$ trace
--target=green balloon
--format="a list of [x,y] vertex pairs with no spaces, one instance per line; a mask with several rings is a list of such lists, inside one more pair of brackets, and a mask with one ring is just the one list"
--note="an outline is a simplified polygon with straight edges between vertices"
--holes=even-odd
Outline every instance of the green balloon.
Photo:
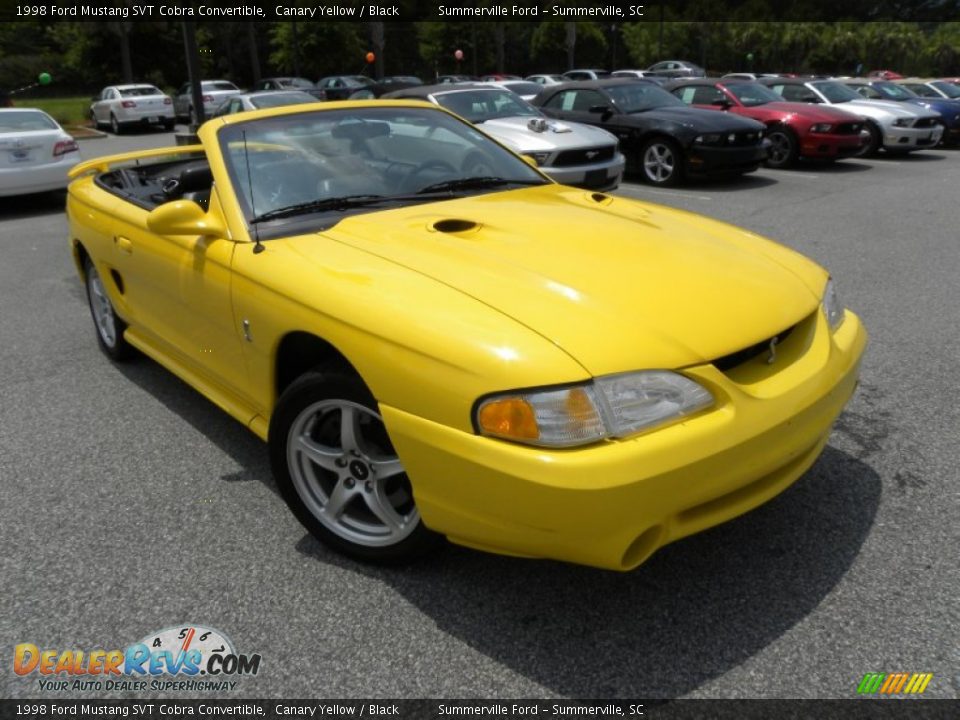
[[754,55],[751,51],[751,53],[747,53],[746,58],[748,61],[752,61],[754,59]]
[[38,75],[38,81],[40,85],[47,85],[51,83],[52,79],[51,75],[47,72],[43,72]]

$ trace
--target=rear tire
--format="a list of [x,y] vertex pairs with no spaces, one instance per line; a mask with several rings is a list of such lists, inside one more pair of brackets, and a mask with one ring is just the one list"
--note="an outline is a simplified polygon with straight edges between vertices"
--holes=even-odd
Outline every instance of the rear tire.
[[115,362],[124,362],[134,356],[134,348],[127,343],[123,336],[127,325],[118,317],[106,291],[103,281],[90,258],[86,257],[84,261],[84,277],[89,308],[92,316],[100,349]]
[[123,128],[121,124],[113,113],[111,113],[110,118],[110,124],[111,130],[114,135],[121,135]]
[[270,421],[269,446],[272,469],[282,495],[298,519],[315,537],[341,553],[363,561],[387,564],[409,561],[435,546],[441,537],[424,527],[415,504],[412,487],[388,436],[375,399],[357,374],[336,365],[308,372],[292,383],[281,396]]

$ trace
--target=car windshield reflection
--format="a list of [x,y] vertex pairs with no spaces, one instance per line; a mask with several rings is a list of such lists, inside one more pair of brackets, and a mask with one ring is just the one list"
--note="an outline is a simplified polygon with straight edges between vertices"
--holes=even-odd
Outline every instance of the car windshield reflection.
[[326,227],[345,216],[384,207],[446,199],[549,182],[540,173],[466,123],[436,108],[370,108],[359,111],[355,109],[286,114],[226,125],[218,135],[232,180],[248,222],[257,221],[258,230],[269,232],[269,225],[303,221],[306,216]]

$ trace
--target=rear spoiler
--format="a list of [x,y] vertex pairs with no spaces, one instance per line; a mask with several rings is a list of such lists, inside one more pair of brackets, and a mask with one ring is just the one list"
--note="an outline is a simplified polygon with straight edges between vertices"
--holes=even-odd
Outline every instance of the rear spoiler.
[[194,153],[204,153],[203,145],[187,145],[132,152],[102,157],[78,163],[68,173],[69,179],[75,179],[81,176],[92,172],[101,173],[107,172],[114,165],[131,162],[138,164],[140,160],[152,158],[176,156]]

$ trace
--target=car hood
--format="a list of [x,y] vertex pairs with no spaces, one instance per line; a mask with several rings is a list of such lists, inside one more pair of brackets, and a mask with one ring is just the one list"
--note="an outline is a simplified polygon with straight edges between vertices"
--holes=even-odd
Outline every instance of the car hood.
[[778,112],[789,113],[814,123],[824,123],[847,122],[851,120],[850,113],[842,111],[838,108],[831,106],[814,105],[806,103],[785,101],[783,102],[770,102],[756,107],[756,109],[765,109]]
[[697,133],[710,132],[754,131],[763,129],[763,124],[751,119],[705,109],[689,107],[661,107],[642,112],[628,114],[627,118],[635,118],[638,123],[648,119],[672,122],[684,126]]
[[[615,145],[617,141],[616,137],[604,130],[580,123],[556,120],[547,118],[517,116],[488,120],[477,125],[480,129],[521,153],[579,148],[597,146]],[[536,122],[531,126],[531,120]]]
[[938,113],[913,105],[894,101],[863,99],[839,103],[834,106],[856,114],[877,119],[936,117]]
[[[347,217],[321,235],[365,251],[455,288],[531,329],[561,348],[593,375],[647,368],[677,368],[698,364],[738,351],[791,327],[816,309],[826,280],[826,271],[794,252],[748,232],[688,212],[552,185],[490,194]],[[322,249],[316,249],[316,262],[323,263]]]

